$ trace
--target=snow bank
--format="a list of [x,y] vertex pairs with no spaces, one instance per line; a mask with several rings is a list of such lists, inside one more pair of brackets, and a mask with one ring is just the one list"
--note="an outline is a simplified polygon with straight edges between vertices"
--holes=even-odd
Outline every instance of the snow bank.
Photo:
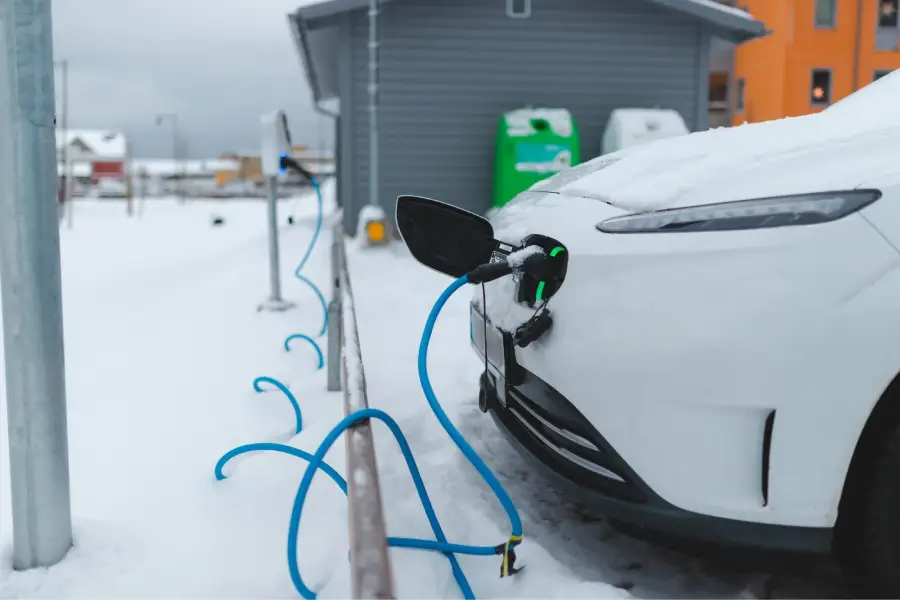
[[533,125],[534,120],[542,120],[546,122],[554,134],[563,137],[571,137],[573,130],[573,121],[570,113],[567,109],[549,108],[523,108],[510,111],[504,115],[507,128],[507,134],[514,137],[531,136],[537,133]]

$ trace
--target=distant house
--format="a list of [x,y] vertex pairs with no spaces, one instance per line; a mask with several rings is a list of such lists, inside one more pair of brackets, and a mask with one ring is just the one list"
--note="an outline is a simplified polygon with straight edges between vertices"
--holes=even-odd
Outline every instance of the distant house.
[[60,166],[59,170],[62,175],[62,164],[66,155],[70,164],[69,171],[75,178],[89,180],[93,185],[105,179],[124,181],[126,177],[128,154],[128,145],[124,133],[118,131],[100,130],[71,129],[67,131],[56,130],[57,155]]

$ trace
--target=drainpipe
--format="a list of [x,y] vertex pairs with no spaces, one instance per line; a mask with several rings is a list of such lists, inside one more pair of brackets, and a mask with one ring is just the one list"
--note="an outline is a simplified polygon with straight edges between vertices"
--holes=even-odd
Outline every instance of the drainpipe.
[[378,0],[370,0],[368,15],[369,34],[368,45],[368,91],[369,103],[368,107],[369,115],[369,204],[375,207],[379,206],[379,190],[378,121],[378,48],[379,44],[377,24],[378,16]]
[[852,92],[857,91],[860,87],[860,67],[861,41],[863,13],[863,0],[857,0],[857,17],[854,54],[853,77],[853,87]]

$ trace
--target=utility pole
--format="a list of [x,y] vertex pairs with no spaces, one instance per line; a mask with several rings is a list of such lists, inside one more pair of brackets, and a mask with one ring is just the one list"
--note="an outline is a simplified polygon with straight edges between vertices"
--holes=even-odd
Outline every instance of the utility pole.
[[184,196],[181,179],[182,171],[179,167],[179,150],[178,119],[176,113],[164,113],[157,116],[155,120],[157,127],[167,120],[171,121],[173,170],[172,174],[175,185],[175,194],[179,202],[184,202]]
[[69,156],[68,101],[68,60],[55,61],[54,66],[59,66],[61,71],[61,95],[60,128],[62,132],[63,145],[62,154],[62,207],[66,217],[68,229],[73,229],[73,212],[71,188],[71,177]]
[[262,128],[261,145],[261,169],[267,185],[267,219],[270,277],[270,298],[260,306],[259,310],[284,311],[293,308],[294,304],[283,299],[281,294],[277,212],[278,198],[278,175],[286,172],[281,159],[290,155],[292,145],[286,117],[283,111],[279,110],[263,115],[261,119]]
[[133,168],[132,152],[130,144],[127,143],[127,136],[126,138],[125,167],[126,201],[126,215],[129,217],[133,216],[134,175]]
[[13,533],[13,568],[19,570],[50,566],[60,561],[72,547],[72,537],[68,457],[58,209],[56,192],[58,184],[55,130],[51,0],[1,0],[0,5],[0,195],[0,273],[5,354],[11,500]]

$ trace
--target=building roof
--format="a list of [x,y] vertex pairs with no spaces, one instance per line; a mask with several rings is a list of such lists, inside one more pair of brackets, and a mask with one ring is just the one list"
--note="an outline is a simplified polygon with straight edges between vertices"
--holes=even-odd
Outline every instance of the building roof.
[[[334,98],[338,95],[331,84],[322,80],[322,75],[316,67],[314,56],[333,54],[333,44],[326,40],[316,42],[311,39],[310,32],[322,29],[333,29],[334,20],[329,18],[343,13],[367,7],[371,0],[297,0],[299,6],[288,18],[295,46],[300,56],[315,103]],[[740,43],[764,36],[769,33],[762,21],[758,20],[746,11],[723,4],[716,0],[632,0],[646,2],[699,19],[707,24],[714,35],[733,43]],[[391,0],[378,0],[383,3]]]
[[[726,5],[718,0],[644,0],[709,21],[715,26],[734,30],[746,39],[752,39],[764,34],[765,26],[744,10]],[[303,19],[310,21],[369,6],[369,0],[298,0],[298,7],[294,14]],[[391,0],[379,0],[383,3]]]
[[132,171],[139,174],[143,173],[149,176],[169,176],[182,173],[189,175],[212,175],[219,171],[237,171],[241,165],[235,160],[218,158],[214,159],[193,159],[176,161],[172,159],[142,159],[133,159],[131,166]]
[[79,140],[89,150],[99,158],[124,159],[127,154],[127,141],[123,132],[110,130],[71,129],[64,131],[56,129],[56,144],[58,150]]

